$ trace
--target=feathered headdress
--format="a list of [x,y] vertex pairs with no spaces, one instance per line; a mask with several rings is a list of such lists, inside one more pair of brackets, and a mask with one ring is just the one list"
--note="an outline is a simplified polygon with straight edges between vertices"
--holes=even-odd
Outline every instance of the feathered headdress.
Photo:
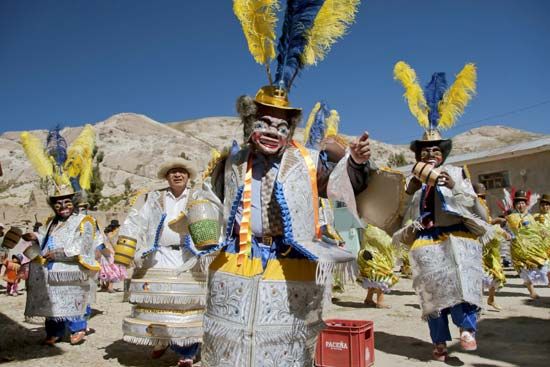
[[497,204],[504,214],[507,214],[514,210],[514,203],[519,200],[524,200],[527,205],[527,211],[530,211],[538,201],[540,197],[539,193],[534,193],[529,190],[527,192],[523,190],[518,190],[513,186],[510,191],[503,189],[503,199],[499,202]]
[[49,131],[45,145],[35,136],[28,132],[22,132],[20,136],[22,145],[26,155],[33,167],[41,178],[46,178],[53,187],[49,191],[49,196],[55,196],[55,193],[68,192],[64,188],[72,186],[73,192],[89,189],[92,175],[92,168],[93,150],[95,146],[95,133],[92,126],[88,124],[84,128],[67,150],[67,141],[61,136],[59,126]]
[[336,110],[331,110],[326,102],[322,101],[316,103],[309,115],[305,128],[304,135],[304,145],[309,148],[318,150],[322,149],[322,142],[328,138],[333,138],[347,147],[347,143],[346,139],[338,134],[340,117]]
[[316,103],[309,115],[305,128],[304,137],[304,145],[308,148],[322,151],[321,158],[325,161],[337,162],[342,158],[349,143],[345,137],[338,134],[340,117],[336,110],[331,110],[326,102],[322,101]]
[[[323,59],[333,43],[339,38],[343,36],[347,28],[354,20],[360,0],[287,0],[284,20],[282,28],[282,33],[277,46],[275,46],[277,14],[280,9],[279,1],[274,0],[234,0],[234,12],[241,24],[251,53],[255,61],[265,66],[268,75],[269,85],[262,87],[256,96],[255,101],[262,105],[288,110],[301,110],[292,108],[288,100],[288,94],[296,77],[305,66],[312,65]],[[273,80],[270,65],[276,56],[277,62],[276,72]]]
[[394,67],[394,78],[402,84],[405,90],[404,96],[411,112],[425,130],[422,140],[416,140],[411,143],[411,150],[416,152],[423,142],[444,142],[443,153],[445,158],[449,153],[452,145],[451,140],[446,140],[441,137],[440,130],[450,129],[456,122],[475,93],[477,74],[475,65],[471,63],[466,64],[462,70],[458,73],[453,84],[448,89],[445,73],[434,73],[430,81],[423,90],[420,86],[415,71],[403,61],[398,61]]

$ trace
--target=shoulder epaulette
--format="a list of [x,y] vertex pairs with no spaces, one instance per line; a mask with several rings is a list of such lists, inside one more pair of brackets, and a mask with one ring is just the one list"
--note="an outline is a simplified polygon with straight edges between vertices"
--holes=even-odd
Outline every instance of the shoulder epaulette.
[[86,223],[90,223],[92,225],[93,231],[93,238],[95,239],[96,234],[96,230],[97,226],[95,219],[91,216],[89,215],[87,215],[81,220],[80,225],[80,232],[81,234],[84,233],[84,227]]
[[145,194],[145,201],[147,198],[147,196],[149,192],[149,190],[143,188],[134,192],[129,200],[130,205],[133,207],[139,198],[141,196]]

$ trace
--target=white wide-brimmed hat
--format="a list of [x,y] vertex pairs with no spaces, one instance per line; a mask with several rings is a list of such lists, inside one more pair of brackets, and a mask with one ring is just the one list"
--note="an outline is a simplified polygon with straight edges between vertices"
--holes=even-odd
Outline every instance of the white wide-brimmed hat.
[[182,168],[187,171],[189,175],[189,179],[191,180],[195,178],[197,174],[195,170],[191,165],[190,162],[182,158],[172,158],[162,163],[156,176],[160,179],[165,179],[167,174],[170,169],[177,168]]

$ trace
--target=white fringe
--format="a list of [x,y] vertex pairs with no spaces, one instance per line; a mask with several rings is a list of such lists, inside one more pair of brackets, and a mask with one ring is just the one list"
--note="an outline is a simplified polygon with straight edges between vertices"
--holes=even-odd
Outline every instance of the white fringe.
[[196,304],[202,306],[206,305],[206,295],[197,296],[175,295],[168,295],[146,294],[139,294],[131,293],[129,297],[129,302],[135,304],[180,304],[178,305]]
[[142,337],[136,336],[124,335],[122,339],[126,342],[137,345],[150,346],[156,346],[161,345],[165,346],[174,345],[184,347],[190,346],[197,343],[202,343],[202,339],[193,337],[183,338],[173,338],[169,340],[165,339],[156,338],[150,337]]
[[83,314],[79,316],[63,316],[50,317],[48,316],[44,318],[47,319],[58,322],[61,321],[77,321],[83,318],[84,316],[84,314]]
[[67,272],[57,271],[53,271],[48,273],[48,282],[57,283],[66,282],[83,281],[87,281],[89,278],[88,274],[83,272],[77,271]]
[[208,274],[208,271],[210,266],[215,259],[219,253],[220,252],[216,252],[205,256],[201,256],[199,260],[200,269],[203,273]]
[[486,245],[495,237],[496,233],[496,231],[490,226],[488,226],[487,230],[483,235],[478,238],[478,240],[481,244],[485,246]]
[[332,283],[332,279],[336,277],[343,282],[341,283],[348,284],[354,282],[357,272],[357,266],[355,261],[350,261],[345,263],[323,262],[318,262],[317,266],[316,277],[316,283],[320,285],[330,286]]

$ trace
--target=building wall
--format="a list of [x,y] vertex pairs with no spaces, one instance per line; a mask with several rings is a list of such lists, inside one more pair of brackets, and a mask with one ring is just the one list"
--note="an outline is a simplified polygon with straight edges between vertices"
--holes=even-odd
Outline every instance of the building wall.
[[[503,171],[508,171],[509,175],[510,185],[518,189],[530,190],[539,194],[546,193],[550,193],[550,151],[544,151],[528,155],[517,157],[513,157],[496,161],[474,164],[467,164],[473,183],[479,182],[479,175]],[[503,198],[503,193],[502,189],[488,190],[487,200],[492,212],[496,217],[501,212],[496,203]],[[533,209],[538,211],[538,205]]]

